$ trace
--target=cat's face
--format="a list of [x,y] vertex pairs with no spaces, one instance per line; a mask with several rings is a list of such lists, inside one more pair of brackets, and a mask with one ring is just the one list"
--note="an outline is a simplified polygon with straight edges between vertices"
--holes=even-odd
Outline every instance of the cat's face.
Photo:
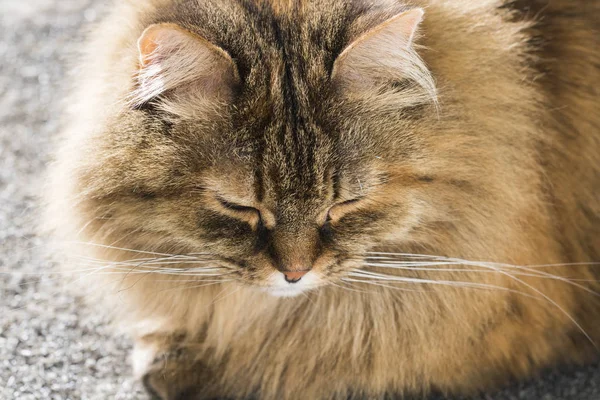
[[295,165],[294,170],[285,167],[293,163],[291,159],[269,161],[249,156],[233,172],[228,168],[216,168],[201,178],[204,184],[195,207],[185,210],[196,219],[197,227],[190,227],[198,238],[198,245],[228,262],[235,270],[236,276],[248,283],[259,286],[278,294],[292,294],[336,279],[359,260],[366,249],[373,245],[373,240],[379,235],[387,233],[387,229],[382,229],[395,212],[393,203],[383,207],[375,201],[377,187],[384,183],[385,176],[366,166],[357,171],[333,165],[323,165],[321,169],[313,165]]
[[[272,53],[265,66],[243,74],[228,53],[171,24],[154,25],[140,38],[140,69],[133,102],[139,106],[116,117],[111,132],[105,135],[100,167],[85,178],[111,187],[109,195],[98,196],[94,208],[109,216],[101,229],[126,233],[130,242],[176,244],[228,269],[231,278],[284,297],[335,282],[361,263],[370,248],[404,238],[418,221],[418,202],[414,201],[412,187],[420,178],[412,173],[406,150],[415,144],[410,135],[413,121],[399,110],[392,118],[382,121],[390,95],[404,99],[402,105],[415,111],[428,102],[428,82],[417,77],[425,71],[410,47],[413,33],[422,15],[421,9],[399,15],[353,43],[330,65],[317,57],[314,66],[289,54]],[[416,75],[403,72],[399,80],[380,59],[370,66],[365,60],[373,57],[373,45],[384,51],[390,38],[403,45],[387,52],[402,65],[413,62]],[[381,102],[381,110],[367,102]],[[392,141],[385,139],[391,134],[398,137]]]
[[333,136],[314,125],[314,131],[296,135],[297,143],[293,143],[291,132],[280,132],[286,127],[279,123],[265,129],[275,136],[282,135],[287,144],[256,142],[252,143],[256,148],[240,156],[244,149],[233,149],[230,144],[219,151],[213,141],[212,159],[228,161],[222,164],[218,161],[198,174],[196,200],[189,203],[174,220],[191,219],[188,234],[190,238],[197,238],[199,247],[225,261],[234,268],[237,277],[248,283],[262,287],[275,294],[289,295],[337,280],[364,258],[364,252],[377,243],[398,235],[412,223],[406,219],[410,216],[410,201],[399,191],[396,178],[382,161],[367,150],[353,157],[340,155],[342,143],[326,139]]

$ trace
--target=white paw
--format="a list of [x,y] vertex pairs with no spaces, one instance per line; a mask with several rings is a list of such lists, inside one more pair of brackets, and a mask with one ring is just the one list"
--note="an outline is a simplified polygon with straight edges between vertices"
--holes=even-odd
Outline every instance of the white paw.
[[157,353],[157,349],[155,345],[147,343],[136,343],[136,344],[131,355],[131,361],[135,378],[139,379],[143,377],[150,368],[154,361]]

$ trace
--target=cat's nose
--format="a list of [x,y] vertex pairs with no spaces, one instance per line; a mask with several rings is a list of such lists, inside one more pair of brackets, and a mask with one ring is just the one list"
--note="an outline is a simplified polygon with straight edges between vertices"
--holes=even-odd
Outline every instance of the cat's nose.
[[284,277],[285,280],[290,283],[295,283],[301,280],[301,278],[310,270],[304,270],[302,271],[283,271]]

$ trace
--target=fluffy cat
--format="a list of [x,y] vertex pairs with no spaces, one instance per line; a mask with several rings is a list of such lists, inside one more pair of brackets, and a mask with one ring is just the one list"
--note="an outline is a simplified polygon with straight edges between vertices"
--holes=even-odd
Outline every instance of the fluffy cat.
[[69,253],[82,257],[65,268],[82,271],[85,294],[135,339],[134,370],[153,396],[164,399],[360,399],[432,392],[472,393],[513,378],[521,379],[558,362],[581,362],[596,356],[600,337],[600,265],[600,188],[599,35],[594,25],[600,17],[600,3],[593,1],[410,0],[301,0],[131,0],[118,3],[93,33],[71,98],[64,141],[51,174],[49,220]]

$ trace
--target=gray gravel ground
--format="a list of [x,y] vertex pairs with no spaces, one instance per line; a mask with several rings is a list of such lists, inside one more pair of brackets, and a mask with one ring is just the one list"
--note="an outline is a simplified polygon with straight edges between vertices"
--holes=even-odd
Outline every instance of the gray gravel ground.
[[[81,40],[80,26],[98,19],[106,9],[107,1],[93,0],[0,0],[0,400],[57,399],[146,399],[139,386],[131,379],[127,356],[131,343],[125,338],[112,336],[105,322],[89,312],[79,300],[65,293],[63,284],[48,273],[54,261],[43,253],[44,240],[36,234],[38,195],[42,183],[42,172],[49,158],[51,139],[58,129],[59,102],[65,81],[65,59]],[[600,364],[592,367],[550,372],[541,379],[481,397],[486,400],[600,400]]]

